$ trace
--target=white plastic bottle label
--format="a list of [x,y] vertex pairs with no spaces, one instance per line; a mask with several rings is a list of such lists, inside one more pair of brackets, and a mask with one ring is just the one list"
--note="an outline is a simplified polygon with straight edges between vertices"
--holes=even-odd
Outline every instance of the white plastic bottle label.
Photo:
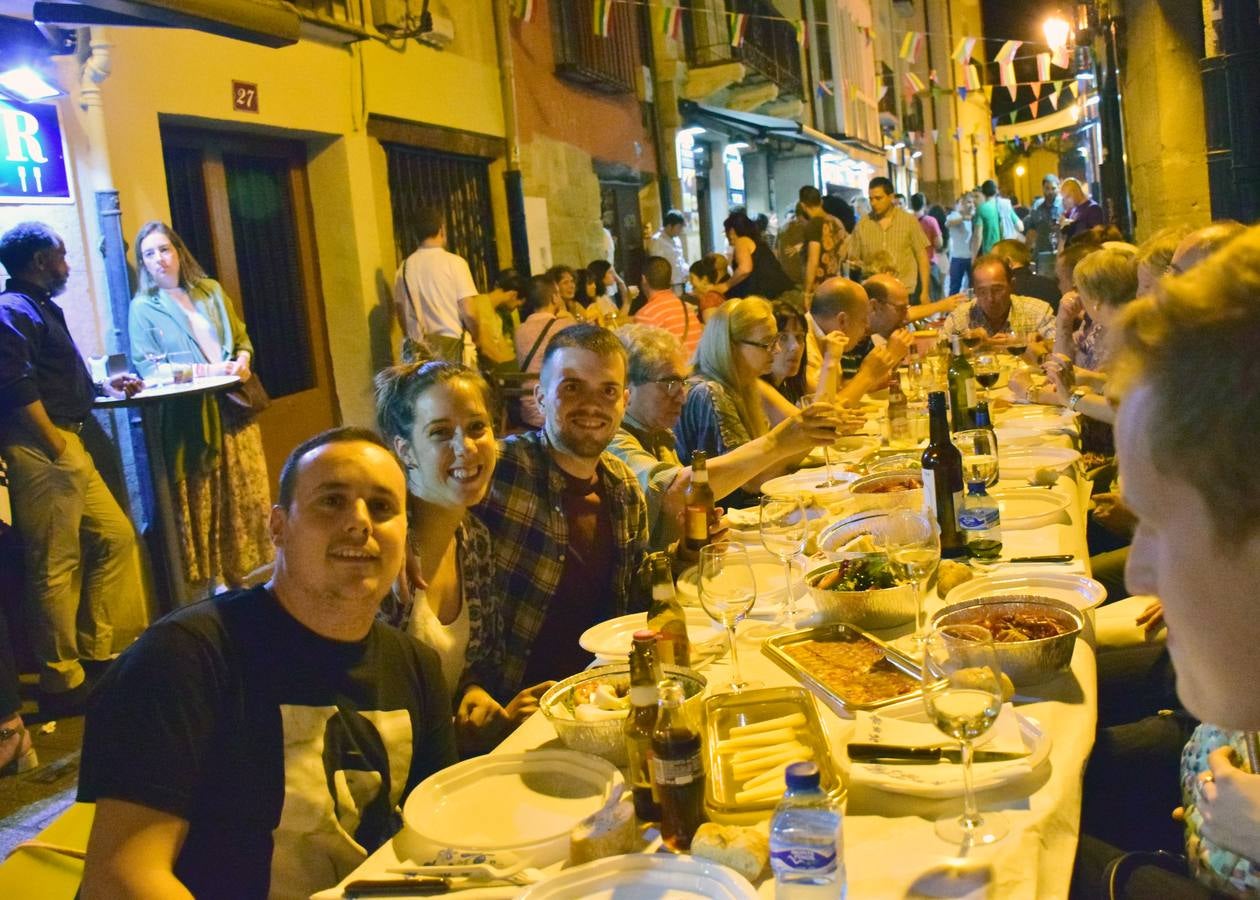
[[938,513],[935,486],[935,470],[924,468],[921,473],[924,497],[924,512],[935,522]]
[[810,872],[827,873],[833,871],[836,865],[837,857],[834,846],[830,848],[830,852],[826,852],[823,848],[807,846],[796,846],[776,850],[771,853],[771,858],[788,869],[798,872]]

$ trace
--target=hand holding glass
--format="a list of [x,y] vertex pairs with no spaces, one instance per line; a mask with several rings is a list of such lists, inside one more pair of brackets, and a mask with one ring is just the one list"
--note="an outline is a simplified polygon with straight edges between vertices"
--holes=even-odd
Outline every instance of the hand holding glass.
[[[830,447],[824,443],[823,452],[826,475],[826,480],[818,484],[818,488],[827,488],[836,486],[845,483],[833,477],[829,453]],[[820,396],[816,398],[815,394],[803,394],[796,404],[799,409],[803,410],[811,406],[816,402],[829,402],[828,398]]]
[[972,768],[973,742],[991,728],[1001,712],[1002,696],[998,663],[989,630],[977,625],[947,625],[934,630],[925,641],[922,675],[924,705],[929,721],[947,736],[961,742],[964,788],[964,809],[961,817],[946,816],[936,822],[936,833],[942,838],[965,848],[997,842],[1008,833],[1008,824],[998,812],[981,817],[976,804]]
[[804,551],[808,534],[808,523],[801,495],[779,495],[762,496],[760,500],[760,535],[763,546],[784,564],[786,596],[778,620],[795,631],[797,614],[796,601],[792,581],[792,559]]
[[729,542],[718,542],[701,547],[698,567],[699,579],[698,592],[702,607],[709,616],[726,628],[731,658],[732,674],[731,691],[739,691],[751,685],[742,680],[738,662],[736,632],[737,623],[745,617],[755,602],[756,590],[754,575],[746,549],[740,544]]

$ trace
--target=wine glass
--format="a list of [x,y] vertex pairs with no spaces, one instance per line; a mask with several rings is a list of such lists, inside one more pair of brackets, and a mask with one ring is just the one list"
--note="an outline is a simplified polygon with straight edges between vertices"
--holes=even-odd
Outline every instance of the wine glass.
[[746,550],[741,544],[730,542],[717,542],[701,547],[698,568],[698,592],[702,607],[709,616],[726,628],[731,657],[732,679],[729,690],[737,692],[752,685],[741,678],[737,653],[736,627],[753,606],[756,596],[755,578]]
[[1017,359],[1017,368],[1026,368],[1023,357],[1029,346],[1039,336],[1034,332],[1012,332],[1009,336],[1005,350]]
[[804,551],[808,533],[808,523],[801,495],[762,495],[759,507],[761,541],[766,550],[777,557],[784,564],[786,596],[777,621],[786,624],[789,629],[795,630],[797,615],[796,600],[792,582],[792,559]]
[[1002,694],[998,664],[990,632],[979,625],[946,625],[935,629],[925,640],[922,672],[924,705],[928,718],[942,733],[961,742],[964,788],[964,808],[961,817],[946,816],[936,821],[935,831],[942,839],[969,847],[995,843],[1010,831],[1005,817],[995,811],[981,817],[976,804],[972,768],[973,742],[991,728],[1001,712]]
[[935,521],[923,513],[907,510],[899,510],[890,513],[881,525],[877,539],[882,549],[888,556],[894,576],[901,582],[911,586],[916,614],[916,627],[913,638],[916,643],[921,643],[925,635],[925,613],[923,601],[923,590],[940,562],[940,541]]
[[[828,488],[837,486],[846,483],[833,477],[829,453],[830,447],[824,443],[823,453],[826,475],[826,479],[817,485],[818,488]],[[816,394],[808,393],[802,395],[797,402],[797,407],[803,410],[817,402],[829,402],[828,398],[819,397],[816,399]]]
[[997,442],[993,431],[986,428],[977,428],[956,432],[952,439],[962,455],[964,482],[983,481],[986,487],[992,487],[997,484],[999,476]]
[[165,346],[164,333],[160,327],[150,327],[147,332],[147,336],[150,342],[150,349],[146,349],[145,355],[146,361],[150,364],[151,380],[157,384],[166,384],[173,380],[171,375],[170,368],[166,365],[168,356]]
[[976,356],[972,363],[976,379],[983,390],[983,399],[988,403],[991,399],[991,389],[995,386],[1000,374],[1000,369],[996,357],[989,353],[984,353]]

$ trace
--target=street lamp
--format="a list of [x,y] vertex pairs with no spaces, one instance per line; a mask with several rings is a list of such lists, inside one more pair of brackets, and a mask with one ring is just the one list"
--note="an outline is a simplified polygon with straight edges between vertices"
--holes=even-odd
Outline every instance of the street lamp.
[[1056,13],[1045,20],[1043,24],[1043,31],[1047,43],[1052,51],[1058,52],[1066,48],[1073,28],[1070,23],[1060,15]]

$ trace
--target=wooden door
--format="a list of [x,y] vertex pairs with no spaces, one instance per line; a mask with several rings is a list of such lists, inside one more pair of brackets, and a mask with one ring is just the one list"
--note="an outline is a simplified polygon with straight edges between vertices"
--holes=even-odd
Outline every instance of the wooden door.
[[162,128],[172,225],[207,272],[222,284],[246,324],[255,350],[253,367],[274,402],[259,418],[273,493],[281,465],[294,445],[341,420],[330,359],[306,171],[306,146],[300,142],[207,132],[193,129]]

